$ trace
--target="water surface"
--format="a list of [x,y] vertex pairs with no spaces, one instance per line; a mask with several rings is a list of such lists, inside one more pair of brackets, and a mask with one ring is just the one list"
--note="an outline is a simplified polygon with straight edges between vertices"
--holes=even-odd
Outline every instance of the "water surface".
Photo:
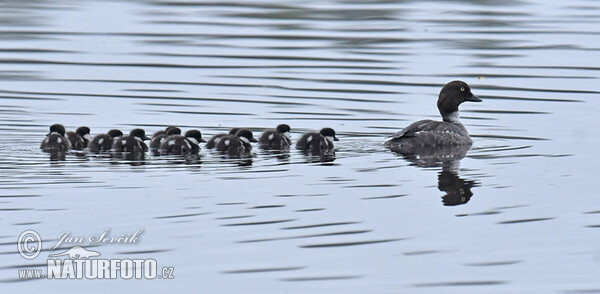
[[[222,2],[186,1],[5,1],[0,6],[0,218],[4,228],[0,234],[0,282],[7,291],[87,288],[91,293],[118,290],[226,293],[349,293],[429,293],[534,292],[589,293],[599,291],[600,222],[597,182],[599,130],[599,3],[592,1],[549,3],[545,1],[308,1],[293,3],[278,1]],[[258,133],[281,123],[291,124],[294,140],[304,132],[330,126],[339,134],[334,158],[307,157],[294,149],[280,155],[255,149],[250,159],[228,159],[202,149],[200,161],[187,162],[181,158],[148,156],[144,162],[128,162],[97,156],[69,154],[59,162],[37,149],[50,124],[61,122],[71,129],[87,124],[95,135],[116,127],[126,131],[139,126],[152,133],[170,125],[200,129],[206,137],[242,125]],[[43,265],[49,253],[44,251],[31,262],[19,256],[15,242],[23,230],[33,229],[42,235],[46,249],[65,230],[76,236],[98,235],[108,229],[116,235],[145,228],[138,245],[109,244],[93,248],[107,258],[155,258],[160,266],[174,266],[174,281],[19,281],[16,269]],[[462,160],[434,164],[402,157],[380,146],[384,139],[414,120],[439,118],[435,103],[442,84],[455,79],[465,80],[484,103],[463,104],[461,117],[475,143]]]

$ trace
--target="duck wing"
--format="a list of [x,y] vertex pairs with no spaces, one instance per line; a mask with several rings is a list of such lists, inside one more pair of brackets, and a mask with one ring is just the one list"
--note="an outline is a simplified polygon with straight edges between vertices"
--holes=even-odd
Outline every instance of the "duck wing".
[[436,122],[432,120],[422,120],[413,123],[401,130],[394,134],[391,139],[386,142],[386,144],[390,143],[396,140],[403,138],[408,138],[413,137],[419,132],[426,130],[432,129],[432,126],[434,126]]
[[383,144],[387,146],[397,143],[400,141],[408,143],[409,142],[419,145],[435,145],[439,146],[444,145],[454,145],[471,144],[472,142],[463,127],[450,123],[438,121],[426,120],[422,120],[411,124],[402,130],[393,135],[391,139]]

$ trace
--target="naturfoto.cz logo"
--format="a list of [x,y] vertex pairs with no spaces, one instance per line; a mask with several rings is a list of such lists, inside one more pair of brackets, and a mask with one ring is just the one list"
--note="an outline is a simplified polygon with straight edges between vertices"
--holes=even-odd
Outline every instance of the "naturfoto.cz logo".
[[[65,251],[48,255],[45,275],[42,269],[19,269],[18,273],[19,279],[126,279],[173,279],[174,267],[162,267],[159,274],[156,259],[102,259],[100,252],[87,249],[79,245],[75,245]],[[108,228],[103,234],[87,238],[75,237],[70,237],[70,233],[66,232],[59,235],[59,241],[48,249],[53,250],[62,244],[83,244],[87,240],[89,245],[93,246],[97,243],[137,243],[143,230],[142,228],[131,234],[123,234],[119,237],[110,237]],[[36,258],[42,250],[42,240],[39,234],[31,229],[20,234],[17,244],[21,256],[30,260]]]

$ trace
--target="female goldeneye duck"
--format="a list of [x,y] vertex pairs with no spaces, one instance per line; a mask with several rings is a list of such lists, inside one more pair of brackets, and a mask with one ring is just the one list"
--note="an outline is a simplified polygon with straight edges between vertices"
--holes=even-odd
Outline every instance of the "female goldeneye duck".
[[472,93],[470,88],[464,81],[453,81],[446,84],[439,93],[439,97],[437,102],[437,106],[444,121],[421,120],[411,124],[395,134],[384,145],[388,147],[393,151],[401,152],[410,150],[414,148],[426,146],[432,147],[437,146],[467,145],[471,145],[472,141],[466,129],[460,122],[458,108],[460,104],[467,101],[476,102],[481,102],[482,100]]
[[89,145],[89,151],[95,153],[110,151],[115,140],[117,140],[124,135],[120,130],[116,129],[112,129],[106,134],[102,134],[95,136],[92,140]]
[[87,127],[83,126],[78,128],[75,132],[70,131],[66,133],[67,137],[69,140],[71,144],[71,149],[76,150],[84,150],[88,145],[90,141],[90,129]]
[[159,149],[159,153],[162,154],[191,155],[197,155],[200,149],[199,142],[206,142],[202,137],[201,132],[197,130],[188,130],[185,134],[185,136],[177,135],[170,135],[167,139],[163,141]]
[[333,149],[334,146],[333,141],[340,141],[336,136],[335,131],[331,128],[323,128],[319,133],[313,132],[307,133],[302,136],[298,141],[296,145],[297,149],[306,150],[313,150],[311,151],[322,150]]
[[279,149],[287,147],[291,145],[291,137],[290,133],[291,129],[289,125],[285,124],[280,124],[274,129],[267,130],[259,137],[258,141],[260,148],[273,149]]
[[231,128],[228,134],[223,133],[215,135],[211,138],[208,141],[205,145],[205,148],[210,149],[214,148],[219,141],[221,139],[226,136],[230,135],[234,135],[241,129],[239,128]]
[[143,142],[146,140],[150,140],[150,138],[146,136],[145,131],[138,128],[131,131],[129,135],[122,137],[117,140],[115,140],[112,147],[112,151],[116,152],[141,153],[148,151],[148,146]]
[[163,131],[159,131],[154,134],[150,142],[150,149],[155,150],[160,148],[161,144],[168,136],[173,135],[181,135],[181,131],[182,130],[177,127],[173,126],[169,126]]
[[227,151],[231,153],[249,152],[252,147],[250,143],[259,141],[255,139],[251,131],[247,129],[239,129],[235,135],[228,135],[220,139],[215,146],[217,151]]
[[60,124],[55,124],[49,127],[49,131],[50,130],[46,137],[42,142],[40,146],[44,151],[55,152],[59,151],[61,152],[65,152],[69,150],[71,146],[69,140],[65,137],[66,131],[64,126]]

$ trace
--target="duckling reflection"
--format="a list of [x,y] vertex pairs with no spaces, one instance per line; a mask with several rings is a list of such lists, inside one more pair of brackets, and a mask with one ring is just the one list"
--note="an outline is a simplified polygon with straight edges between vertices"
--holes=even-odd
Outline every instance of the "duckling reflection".
[[236,153],[230,154],[226,152],[214,152],[216,153],[213,153],[219,157],[221,162],[233,164],[240,166],[249,166],[253,165],[253,161],[255,154],[251,153]]
[[276,161],[285,162],[289,162],[290,158],[290,152],[289,148],[285,148],[280,150],[274,150],[261,148],[261,150],[259,154],[261,156],[265,156],[269,158],[275,158],[278,160]]
[[125,164],[133,166],[142,166],[146,164],[145,157],[144,153],[140,154],[132,153],[128,152],[125,152],[121,153],[115,153],[110,156],[111,160],[110,163],[116,165],[121,164]]
[[49,152],[50,160],[50,161],[54,162],[59,161],[65,161],[66,159],[66,153],[62,151],[47,151],[48,154]]
[[238,160],[237,163],[238,166],[252,166],[253,162],[253,160],[250,156],[250,158],[246,158]]
[[417,148],[405,148],[398,151],[403,157],[413,165],[420,167],[442,167],[442,169],[438,174],[438,189],[446,193],[442,198],[443,206],[453,206],[465,204],[470,200],[473,195],[471,188],[479,185],[476,181],[463,179],[459,177],[459,168],[460,160],[465,157],[471,145],[458,145],[456,146],[421,147]]
[[191,154],[175,154],[159,155],[157,156],[153,155],[152,158],[153,164],[162,165],[191,165],[198,166],[203,163],[201,154]]
[[300,153],[304,155],[306,158],[308,163],[319,162],[331,162],[335,161],[336,157],[335,154],[335,150],[333,149],[321,150],[318,149],[314,150],[300,150]]
[[144,162],[145,160],[145,153],[129,152],[113,152],[111,156],[113,158],[119,161],[138,162]]

